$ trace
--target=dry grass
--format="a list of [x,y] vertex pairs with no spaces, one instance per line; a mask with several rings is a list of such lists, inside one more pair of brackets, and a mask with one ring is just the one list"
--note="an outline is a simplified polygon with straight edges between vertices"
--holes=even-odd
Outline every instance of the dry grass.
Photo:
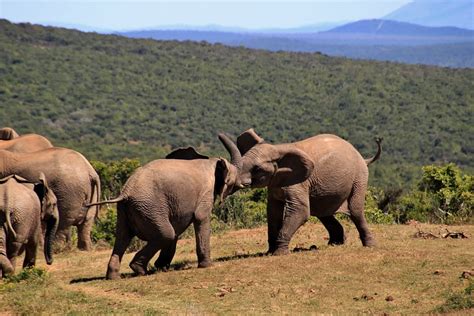
[[[348,240],[346,245],[335,247],[326,247],[326,232],[320,224],[307,223],[297,234],[291,246],[307,248],[314,244],[320,247],[319,251],[303,251],[280,257],[260,256],[266,249],[266,228],[228,232],[213,236],[212,245],[213,267],[206,269],[196,269],[194,239],[180,240],[174,262],[177,270],[140,277],[131,277],[131,271],[127,266],[134,254],[127,254],[122,263],[122,271],[126,277],[117,281],[103,281],[110,250],[89,252],[73,251],[56,256],[54,266],[46,267],[42,259],[38,266],[48,269],[49,275],[47,280],[15,283],[0,283],[0,313],[43,314],[77,313],[82,314],[126,313],[139,314],[269,314],[307,314],[311,313],[340,314],[368,313],[373,314],[417,314],[434,312],[436,307],[443,305],[450,296],[465,289],[470,281],[460,277],[463,271],[474,269],[474,226],[450,226],[449,230],[464,231],[470,239],[428,239],[412,238],[417,231],[414,226],[376,225],[372,227],[379,244],[375,249],[362,248],[353,224],[345,223]],[[437,234],[444,227],[432,225],[420,225],[420,229]],[[462,314],[474,313],[473,309],[455,311]]]

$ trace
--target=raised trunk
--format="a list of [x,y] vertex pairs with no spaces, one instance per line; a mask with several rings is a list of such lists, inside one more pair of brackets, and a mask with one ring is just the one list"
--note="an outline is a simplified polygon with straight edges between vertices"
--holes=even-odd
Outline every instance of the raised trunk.
[[59,222],[58,217],[52,216],[46,220],[46,229],[45,238],[44,253],[46,261],[48,265],[52,264],[53,260],[53,245],[54,239],[58,226]]
[[240,170],[242,166],[242,157],[240,152],[235,143],[231,140],[225,135],[225,134],[221,133],[218,136],[220,141],[221,141],[231,156],[231,163],[235,166]]

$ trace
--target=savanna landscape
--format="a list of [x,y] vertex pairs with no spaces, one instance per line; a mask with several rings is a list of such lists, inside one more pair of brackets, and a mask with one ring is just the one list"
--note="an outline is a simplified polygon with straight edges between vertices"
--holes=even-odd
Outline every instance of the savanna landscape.
[[11,126],[20,134],[35,133],[46,136],[55,146],[71,148],[83,154],[100,176],[103,200],[117,196],[125,182],[137,168],[152,160],[162,158],[174,148],[191,145],[209,156],[228,157],[228,153],[218,141],[217,134],[223,132],[235,136],[252,127],[269,143],[292,142],[323,133],[337,134],[351,143],[366,158],[376,152],[375,137],[383,137],[381,158],[370,166],[369,188],[365,200],[366,217],[376,242],[376,247],[362,247],[355,225],[343,214],[337,215],[344,228],[347,239],[344,245],[330,246],[328,232],[314,216],[297,231],[289,246],[291,253],[284,256],[267,256],[266,189],[242,190],[215,204],[211,217],[211,268],[197,269],[195,233],[189,228],[179,239],[175,256],[168,271],[158,271],[152,266],[150,275],[136,276],[128,265],[143,242],[135,238],[122,262],[120,280],[105,280],[107,264],[115,239],[116,207],[102,207],[92,231],[92,251],[80,251],[74,247],[78,240],[77,230],[73,230],[70,244],[56,249],[54,263],[48,266],[40,254],[36,266],[22,270],[18,259],[15,273],[0,280],[0,314],[385,314],[472,314],[474,306],[474,213],[474,166],[472,158],[474,150],[474,69],[447,68],[386,62],[353,60],[316,53],[274,52],[199,42],[158,41],[92,33],[0,20],[0,127]]

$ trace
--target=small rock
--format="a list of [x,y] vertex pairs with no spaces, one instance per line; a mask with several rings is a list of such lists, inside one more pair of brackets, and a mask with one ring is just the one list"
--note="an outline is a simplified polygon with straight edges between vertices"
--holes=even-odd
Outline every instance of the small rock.
[[390,295],[388,296],[384,299],[388,302],[390,302],[394,300],[393,296]]
[[435,275],[439,275],[444,274],[444,272],[440,270],[436,270],[432,273]]

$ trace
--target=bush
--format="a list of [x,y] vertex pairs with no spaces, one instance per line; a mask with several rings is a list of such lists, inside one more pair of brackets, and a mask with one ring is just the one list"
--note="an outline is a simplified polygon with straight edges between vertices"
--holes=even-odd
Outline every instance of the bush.
[[114,245],[115,241],[115,230],[117,219],[116,207],[108,207],[104,216],[98,218],[95,225],[92,230],[92,239],[95,243],[101,240],[105,241],[111,245]]
[[391,214],[383,212],[379,207],[382,200],[385,199],[385,193],[381,189],[373,187],[369,187],[366,194],[365,201],[365,217],[369,223],[378,224],[390,224],[394,223],[394,218]]
[[467,174],[462,174],[461,170],[454,163],[450,163],[443,166],[437,166],[433,165],[422,167],[423,175],[419,185],[419,189],[430,194],[437,207],[437,211],[441,213],[440,220],[445,223],[460,222],[464,222],[472,218],[474,214],[474,177]]
[[223,204],[214,208],[213,213],[214,221],[218,221],[212,225],[218,228],[226,227],[239,228],[250,228],[262,225],[266,223],[266,209],[267,189],[256,189],[254,190],[250,190],[238,192],[233,195],[228,197]]
[[101,180],[102,198],[105,199],[118,196],[123,186],[127,180],[131,175],[140,165],[139,160],[135,159],[130,159],[126,158],[121,160],[115,161],[106,162],[96,161],[91,161],[92,166],[94,167],[98,174]]

